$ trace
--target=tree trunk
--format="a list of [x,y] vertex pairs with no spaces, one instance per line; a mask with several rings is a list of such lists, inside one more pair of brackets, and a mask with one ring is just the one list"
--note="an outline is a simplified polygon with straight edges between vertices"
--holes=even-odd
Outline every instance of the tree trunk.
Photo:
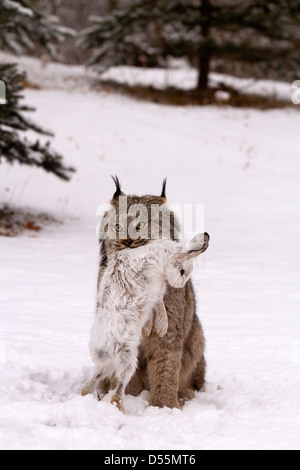
[[210,61],[210,57],[208,54],[204,54],[204,51],[202,51],[199,60],[199,73],[197,90],[200,91],[204,91],[208,90],[209,85],[209,81]]
[[108,9],[109,13],[110,13],[116,9],[118,5],[118,0],[108,0]]
[[[199,71],[198,80],[197,91],[202,92],[208,90],[209,84],[209,78],[210,66],[211,54],[208,45],[204,45],[199,52],[199,64],[198,73]],[[202,39],[206,40],[209,38],[210,30],[210,15],[212,7],[211,8],[210,0],[202,0],[201,11],[201,17],[206,19],[202,25],[202,29],[201,33]]]

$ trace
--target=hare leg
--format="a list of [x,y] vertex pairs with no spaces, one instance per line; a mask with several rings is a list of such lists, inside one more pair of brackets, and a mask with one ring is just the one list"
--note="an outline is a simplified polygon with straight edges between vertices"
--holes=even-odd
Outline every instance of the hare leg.
[[123,404],[123,400],[124,392],[125,388],[123,383],[119,383],[115,392],[111,399],[111,404],[116,405],[119,410],[124,413],[125,412]]
[[120,348],[118,360],[118,366],[115,372],[118,384],[116,390],[116,391],[111,400],[111,404],[116,404],[119,410],[124,412],[123,399],[125,394],[125,390],[133,375],[137,366],[137,362],[138,348],[131,345],[124,344]]
[[154,327],[156,332],[159,337],[164,337],[166,334],[168,330],[168,318],[163,300],[155,307],[155,314]]
[[142,330],[142,335],[145,337],[150,336],[151,332],[152,332],[153,324],[153,312],[152,312],[149,319],[147,321],[144,325],[144,326]]
[[91,394],[95,391],[98,386],[98,385],[101,380],[101,373],[97,372],[90,381],[85,384],[81,392],[81,395],[84,396]]

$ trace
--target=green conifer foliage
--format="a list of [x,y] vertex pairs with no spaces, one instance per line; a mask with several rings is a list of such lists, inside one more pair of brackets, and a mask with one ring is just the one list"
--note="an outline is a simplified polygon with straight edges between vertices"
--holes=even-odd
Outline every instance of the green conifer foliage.
[[94,51],[89,65],[99,67],[100,72],[111,66],[129,63],[131,56],[137,49],[147,57],[156,56],[190,57],[197,61],[199,74],[197,87],[199,91],[208,89],[209,83],[209,74],[212,59],[237,61],[251,63],[262,63],[266,72],[275,67],[284,71],[288,69],[299,72],[300,58],[298,53],[300,40],[300,0],[139,0],[132,0],[128,6],[120,7],[107,16],[91,18],[92,26],[82,32],[80,43],[83,48]]
[[[31,142],[23,135],[29,130],[48,136],[53,135],[30,120],[27,115],[28,111],[35,110],[21,103],[24,86],[25,74],[18,71],[17,65],[8,63],[0,64],[0,80],[4,82],[6,91],[6,102],[0,105],[0,163],[5,160],[10,163],[16,162],[23,164],[37,166],[65,180],[70,179],[73,169],[63,165],[63,157],[54,151],[48,143],[42,145],[39,141]],[[55,43],[62,40],[65,34],[71,34],[68,30],[50,24],[44,16],[31,8],[29,0],[1,0],[0,11],[0,48],[17,54],[31,49],[38,44],[45,48],[53,54]]]

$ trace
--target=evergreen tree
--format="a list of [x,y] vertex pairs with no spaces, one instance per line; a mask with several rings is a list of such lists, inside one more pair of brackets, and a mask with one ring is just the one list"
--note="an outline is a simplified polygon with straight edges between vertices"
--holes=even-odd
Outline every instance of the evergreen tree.
[[112,66],[127,63],[136,48],[148,57],[157,56],[191,57],[197,61],[199,74],[197,87],[199,91],[206,91],[209,85],[208,80],[212,59],[238,61],[252,63],[262,63],[266,71],[275,66],[299,70],[300,59],[296,49],[299,40],[300,0],[152,0],[133,0],[128,6],[120,7],[107,16],[91,18],[92,26],[82,32],[81,45],[86,49],[92,49],[94,53],[89,65],[98,66],[100,71]]
[[[0,164],[4,159],[10,163],[18,162],[24,164],[38,166],[66,180],[70,178],[73,169],[64,166],[61,155],[52,150],[49,143],[43,145],[38,140],[34,143],[30,142],[23,136],[23,132],[31,130],[44,135],[51,136],[52,134],[46,131],[28,119],[25,113],[34,109],[21,104],[23,85],[25,78],[25,74],[19,72],[14,64],[0,64],[0,79],[5,83],[6,91],[6,104],[0,104]],[[31,49],[38,44],[47,49],[50,53],[54,52],[54,43],[62,40],[67,31],[55,25],[50,24],[45,17],[30,7],[29,0],[3,0],[0,9],[0,46],[5,50],[16,53]]]
[[24,112],[35,110],[19,103],[22,97],[23,84],[26,74],[18,72],[17,67],[11,64],[0,65],[0,76],[6,84],[6,105],[0,105],[0,164],[3,157],[9,163],[17,162],[21,164],[34,165],[54,174],[65,180],[69,179],[73,170],[64,166],[62,162],[62,157],[52,149],[49,144],[43,145],[38,141],[33,143],[21,137],[18,131],[23,131],[32,130],[41,134],[51,136],[52,134],[46,131],[34,123],[25,116]]
[[16,54],[33,49],[38,45],[42,46],[53,56],[55,52],[55,44],[63,41],[66,35],[72,34],[71,30],[56,24],[50,23],[46,17],[31,7],[33,1],[25,0],[1,0],[0,11],[0,49],[9,51]]

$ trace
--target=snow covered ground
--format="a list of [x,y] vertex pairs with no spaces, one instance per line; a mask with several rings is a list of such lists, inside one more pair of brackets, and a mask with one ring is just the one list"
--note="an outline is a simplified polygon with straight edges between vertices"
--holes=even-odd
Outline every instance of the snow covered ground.
[[[53,88],[26,91],[27,101],[38,108],[33,118],[57,133],[53,144],[77,170],[71,182],[65,183],[38,170],[1,165],[0,201],[40,211],[48,211],[64,222],[60,225],[50,226],[40,233],[0,239],[0,436],[2,449],[300,449],[300,301],[299,278],[300,256],[300,198],[299,111],[291,109],[265,112],[215,107],[171,107],[139,102],[104,92],[95,93],[78,85],[74,91]],[[128,396],[125,402],[127,416],[109,404],[109,396],[100,403],[90,396],[81,398],[79,391],[92,370],[87,347],[89,331],[94,313],[98,247],[96,237],[96,206],[109,200],[113,192],[112,173],[119,176],[125,192],[159,193],[163,177],[168,176],[167,194],[170,203],[205,203],[205,228],[211,235],[210,249],[199,259],[194,275],[198,301],[198,312],[206,333],[208,370],[206,390],[185,406],[182,411],[149,407],[147,391],[137,398]]]
[[[76,90],[81,92],[90,90],[95,87],[99,88],[99,77],[94,70],[83,66],[70,66],[58,63],[53,63],[26,56],[20,56],[17,61],[22,70],[26,71],[28,82],[34,87],[40,87],[44,89],[58,90]],[[177,60],[173,59],[168,69],[142,69],[138,67],[128,67],[126,66],[114,67],[110,69],[102,75],[102,79],[107,80],[113,80],[119,83],[125,83],[132,86],[137,85],[141,85],[148,86],[152,85],[159,89],[164,89],[171,86],[187,90],[195,88],[197,81],[197,74],[196,70],[192,68],[183,60]],[[244,93],[255,93],[259,95],[272,97],[290,101],[292,93],[292,84],[267,80],[256,80],[249,78],[239,78],[222,74],[212,73],[210,77],[212,86],[222,83],[228,86],[232,86]],[[16,58],[8,53],[0,51],[0,62],[16,62]]]

